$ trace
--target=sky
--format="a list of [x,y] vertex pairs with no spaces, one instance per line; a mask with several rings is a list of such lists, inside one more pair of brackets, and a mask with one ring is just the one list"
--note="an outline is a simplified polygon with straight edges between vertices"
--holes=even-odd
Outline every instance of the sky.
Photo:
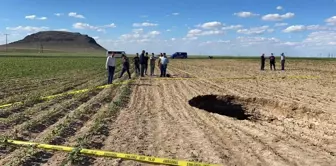
[[54,30],[77,32],[91,36],[102,46],[110,50],[122,50],[128,53],[133,54],[144,49],[151,53],[165,52],[169,54],[181,51],[186,52],[190,55],[223,55],[246,56],[258,56],[264,53],[268,55],[272,53],[278,56],[283,52],[288,56],[315,56],[326,55],[330,53],[336,55],[336,0],[169,0],[165,1],[159,0],[143,0],[139,1],[127,0],[1,0],[0,13],[0,45],[5,43],[5,34],[9,34],[8,41],[12,42],[23,38],[27,35],[41,31]]

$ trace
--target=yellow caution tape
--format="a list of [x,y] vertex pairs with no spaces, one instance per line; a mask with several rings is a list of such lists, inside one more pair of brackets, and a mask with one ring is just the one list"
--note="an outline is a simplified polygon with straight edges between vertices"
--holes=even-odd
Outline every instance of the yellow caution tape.
[[23,102],[14,102],[16,103],[12,103],[1,105],[0,108],[2,108],[12,106],[18,104],[23,104]]
[[[172,159],[162,158],[153,157],[149,156],[145,156],[133,154],[122,153],[106,151],[98,150],[85,149],[81,149],[79,152],[82,154],[99,156],[102,157],[106,157],[119,158],[129,160],[134,160],[134,161],[150,163],[157,164],[169,165],[178,166],[218,166],[220,165],[194,162],[185,161]],[[74,147],[62,146],[46,144],[42,144],[31,142],[24,141],[10,140],[5,140],[5,144],[6,143],[17,145],[28,146],[32,146],[43,149],[54,150],[60,151],[71,152],[77,148]]]
[[[39,99],[44,100],[49,100],[54,99],[54,98],[68,95],[72,95],[82,93],[87,92],[91,89],[81,89],[83,90],[79,90],[67,92],[59,94],[53,95],[42,97]],[[95,89],[102,89],[112,86],[121,85],[129,83],[135,80],[126,80],[128,81],[119,82],[111,84],[95,87]],[[23,104],[23,102],[14,102],[16,103],[12,103],[1,105],[0,104],[0,108],[3,108],[12,106],[18,104]]]

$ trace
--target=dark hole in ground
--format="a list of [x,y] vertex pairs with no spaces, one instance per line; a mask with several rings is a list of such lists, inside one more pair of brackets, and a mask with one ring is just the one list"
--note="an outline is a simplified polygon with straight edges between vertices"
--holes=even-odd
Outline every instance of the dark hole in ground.
[[242,105],[236,102],[235,101],[235,97],[233,96],[227,96],[209,95],[205,95],[203,96],[199,96],[195,97],[190,100],[189,99],[189,104],[194,107],[205,110],[206,111],[230,117],[240,120],[244,120],[249,119],[250,115],[245,112],[245,110]]

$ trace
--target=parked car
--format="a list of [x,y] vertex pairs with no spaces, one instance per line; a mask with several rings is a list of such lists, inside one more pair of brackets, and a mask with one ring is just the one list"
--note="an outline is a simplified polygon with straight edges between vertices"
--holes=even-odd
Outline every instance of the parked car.
[[107,55],[114,53],[116,58],[120,58],[122,55],[126,55],[125,51],[107,51]]
[[172,60],[173,59],[178,58],[184,59],[188,58],[187,52],[175,52],[175,53],[171,55]]

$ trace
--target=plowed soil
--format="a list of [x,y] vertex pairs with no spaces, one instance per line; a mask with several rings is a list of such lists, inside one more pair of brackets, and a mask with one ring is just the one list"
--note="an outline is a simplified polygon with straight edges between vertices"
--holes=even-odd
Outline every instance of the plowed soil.
[[[91,138],[90,142],[100,142],[99,146],[87,146],[104,150],[209,163],[225,165],[335,165],[336,161],[336,90],[335,86],[336,66],[336,61],[307,61],[289,60],[286,71],[260,71],[258,61],[246,60],[213,60],[172,60],[168,67],[168,72],[172,77],[163,79],[158,76],[139,78],[131,85],[131,93],[129,103],[115,115],[106,125],[107,131]],[[77,138],[88,131],[96,117],[96,112],[101,112],[106,108],[103,104],[98,107],[92,107],[95,111],[90,113],[87,119],[76,120],[82,125],[77,125],[74,132],[66,137],[62,144],[74,146]],[[66,162],[68,155],[63,153],[49,151],[40,155],[36,153],[34,162],[29,161],[35,165],[59,165]],[[74,165],[151,165],[126,160],[107,158],[90,157]],[[0,150],[1,157],[0,165],[4,165],[14,159],[20,148],[13,151]],[[45,132],[53,129],[54,125],[48,124],[41,134],[28,134],[30,140],[40,140]],[[87,105],[94,103],[95,98],[81,102]],[[96,95],[101,96],[101,100],[105,98],[106,91],[102,91]],[[110,101],[119,92],[112,90]],[[40,160],[35,159],[40,156]]]

